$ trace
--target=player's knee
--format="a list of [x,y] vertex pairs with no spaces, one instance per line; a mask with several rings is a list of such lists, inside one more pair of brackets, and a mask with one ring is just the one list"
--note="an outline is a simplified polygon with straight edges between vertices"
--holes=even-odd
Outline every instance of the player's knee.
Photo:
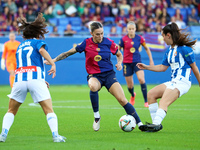
[[154,93],[151,89],[147,94],[147,97],[148,101],[150,104],[154,102],[155,100],[155,91]]
[[89,87],[92,92],[94,92],[98,91],[98,87],[94,85],[90,84],[89,83]]
[[140,84],[144,84],[145,82],[146,81],[142,78],[138,78],[138,80]]

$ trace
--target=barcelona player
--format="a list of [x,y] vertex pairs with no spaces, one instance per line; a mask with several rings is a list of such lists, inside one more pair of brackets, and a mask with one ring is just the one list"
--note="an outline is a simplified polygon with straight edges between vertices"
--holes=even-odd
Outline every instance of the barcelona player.
[[121,53],[118,49],[118,46],[111,40],[109,38],[103,37],[104,32],[103,31],[103,27],[101,23],[99,22],[94,22],[89,25],[90,29],[90,32],[92,36],[91,38],[87,38],[79,45],[74,48],[73,48],[68,51],[61,54],[55,58],[54,57],[54,62],[64,59],[71,55],[75,54],[77,52],[82,53],[80,52],[85,52],[86,61],[86,70],[88,74],[87,78],[88,82],[88,85],[90,89],[90,97],[95,119],[94,118],[93,127],[94,131],[98,131],[100,128],[100,119],[101,119],[99,111],[99,98],[98,93],[102,87],[103,86],[105,86],[110,93],[115,97],[128,114],[132,115],[136,120],[137,125],[138,123],[139,129],[142,124],[142,123],[135,109],[126,99],[122,88],[118,81],[117,81],[115,73],[113,69],[113,65],[110,59],[111,58],[111,54],[116,55],[117,59],[117,64],[114,66],[118,69],[116,70],[121,70],[122,68],[122,61],[123,57]]
[[[15,72],[14,72],[16,68],[16,52],[18,47],[20,43],[20,42],[15,40],[15,34],[16,33],[12,32],[9,34],[9,38],[10,40],[4,44],[4,50],[2,55],[1,64],[1,69],[4,70],[5,70],[5,66],[6,67],[8,72],[9,72],[10,77],[9,78],[11,89],[13,86],[13,85],[15,77]],[[5,64],[6,61],[6,66]]]
[[56,77],[55,76],[56,70],[56,66],[48,52],[47,53],[48,48],[47,44],[41,39],[44,38],[44,34],[47,33],[46,28],[45,20],[40,12],[34,22],[28,22],[23,18],[19,18],[20,25],[18,30],[19,34],[22,30],[24,40],[19,46],[16,53],[17,64],[17,68],[15,71],[15,81],[10,95],[8,95],[10,99],[9,104],[8,112],[4,115],[2,127],[2,131],[0,135],[0,142],[5,142],[10,128],[14,121],[14,118],[17,113],[20,106],[25,100],[28,91],[30,93],[34,102],[40,104],[46,116],[48,124],[52,132],[53,140],[55,142],[65,142],[65,137],[58,135],[58,124],[57,117],[53,110],[52,105],[51,97],[48,88],[48,83],[46,86],[45,79],[45,70],[43,61],[44,57],[51,65],[51,69],[48,71],[50,76],[52,73],[52,78]]
[[[180,97],[188,92],[191,86],[191,70],[192,70],[200,86],[200,75],[198,67],[196,66],[194,53],[192,49],[196,42],[196,41],[189,38],[190,35],[181,31],[178,27],[176,23],[172,23],[167,25],[163,28],[161,32],[163,37],[166,44],[171,46],[166,50],[163,60],[161,65],[149,66],[138,62],[137,66],[141,69],[145,69],[157,72],[162,72],[167,70],[170,65],[171,69],[171,81],[166,82],[155,87],[148,92],[149,109],[153,124],[142,125],[140,129],[144,131],[155,132],[159,131],[163,128],[161,124],[167,113],[168,107]],[[161,98],[159,102],[159,106],[158,107],[157,99]]]
[[129,23],[128,21],[127,28],[128,34],[121,38],[119,45],[119,49],[122,49],[123,47],[123,57],[124,55],[123,62],[123,74],[125,77],[126,82],[127,84],[128,90],[130,93],[131,95],[130,102],[133,106],[135,103],[135,98],[136,94],[134,91],[134,85],[133,76],[134,72],[136,74],[140,84],[144,99],[144,106],[147,107],[148,107],[147,96],[147,87],[145,81],[144,75],[144,71],[140,69],[135,65],[140,62],[141,62],[141,56],[139,51],[139,47],[142,45],[145,49],[149,58],[150,64],[150,65],[154,65],[154,64],[150,49],[147,46],[145,42],[145,40],[142,36],[135,34],[136,28],[136,26],[134,22],[130,21]]

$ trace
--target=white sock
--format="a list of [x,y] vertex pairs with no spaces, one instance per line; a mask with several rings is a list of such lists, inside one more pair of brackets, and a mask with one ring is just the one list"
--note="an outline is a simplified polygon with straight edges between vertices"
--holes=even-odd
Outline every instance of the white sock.
[[12,113],[6,113],[4,116],[3,120],[2,129],[2,133],[7,135],[9,130],[12,125],[14,121],[14,114]]
[[140,126],[144,124],[141,122],[140,121],[137,125],[138,125],[139,128]]
[[158,109],[158,103],[157,102],[149,105],[149,109],[152,120],[152,123],[156,115],[156,113]]
[[158,125],[161,124],[162,120],[165,118],[166,114],[166,113],[163,109],[159,108],[156,113],[156,115],[153,121],[153,125],[154,124]]
[[98,110],[97,112],[94,112],[94,118],[100,118],[100,114]]
[[48,124],[51,130],[52,134],[58,134],[58,122],[57,117],[55,113],[49,113],[46,115]]

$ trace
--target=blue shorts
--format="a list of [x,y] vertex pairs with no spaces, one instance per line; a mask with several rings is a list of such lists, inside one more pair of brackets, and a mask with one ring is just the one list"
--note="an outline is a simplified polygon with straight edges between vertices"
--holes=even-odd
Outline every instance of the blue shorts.
[[116,82],[118,82],[116,78],[115,71],[111,70],[112,71],[109,71],[97,74],[90,74],[87,76],[87,80],[88,80],[92,77],[93,77],[97,78],[101,85],[101,87],[104,86],[107,88],[108,91],[112,85],[113,84]]
[[140,69],[135,65],[139,62],[134,62],[136,63],[123,63],[123,74],[126,78],[126,76],[130,76],[137,72],[138,71],[142,69]]

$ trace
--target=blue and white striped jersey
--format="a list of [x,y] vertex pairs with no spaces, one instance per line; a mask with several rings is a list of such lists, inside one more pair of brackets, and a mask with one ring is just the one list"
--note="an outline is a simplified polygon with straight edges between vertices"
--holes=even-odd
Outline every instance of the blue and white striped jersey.
[[174,78],[179,77],[184,78],[189,81],[191,81],[191,69],[190,64],[194,63],[195,61],[194,53],[192,48],[187,46],[176,46],[173,48],[170,46],[166,52],[163,59],[162,65],[169,66],[171,66],[171,78]]
[[45,71],[44,62],[43,64],[44,59],[40,53],[39,54],[39,50],[43,45],[45,49],[48,50],[48,46],[47,45],[44,41],[35,39],[28,39],[21,43],[18,48],[16,54],[17,64],[17,68],[15,71],[15,82],[32,80],[33,79],[45,79]]

